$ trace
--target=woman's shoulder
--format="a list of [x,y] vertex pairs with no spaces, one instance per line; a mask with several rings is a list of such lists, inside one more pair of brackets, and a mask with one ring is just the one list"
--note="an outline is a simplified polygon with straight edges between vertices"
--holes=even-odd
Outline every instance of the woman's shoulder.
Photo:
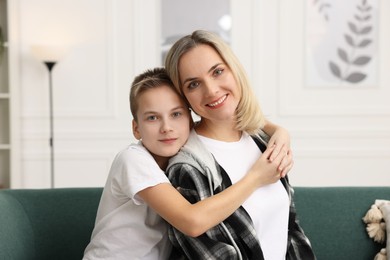
[[270,138],[270,136],[261,129],[260,128],[257,132],[257,133],[251,135],[252,138],[255,139],[256,139],[264,143],[265,144],[267,144],[269,142]]
[[269,142],[270,138],[270,136],[266,134],[263,130],[259,129],[258,133],[251,135],[251,137],[255,142],[261,151],[264,152],[266,150],[268,142]]

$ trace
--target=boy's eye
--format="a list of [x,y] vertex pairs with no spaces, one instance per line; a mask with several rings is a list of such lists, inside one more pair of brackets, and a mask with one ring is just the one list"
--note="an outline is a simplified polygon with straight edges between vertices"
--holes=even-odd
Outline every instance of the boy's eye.
[[157,116],[152,115],[154,116],[149,116],[146,118],[148,122],[149,121],[153,121],[157,120]]
[[182,115],[182,113],[180,112],[175,112],[171,115],[174,117],[178,117]]

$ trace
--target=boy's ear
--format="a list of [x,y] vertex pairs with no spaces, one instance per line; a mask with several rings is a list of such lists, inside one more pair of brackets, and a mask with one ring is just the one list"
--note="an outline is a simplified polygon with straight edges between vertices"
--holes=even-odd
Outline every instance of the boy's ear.
[[133,134],[136,139],[139,140],[141,139],[141,135],[138,129],[138,122],[137,124],[136,119],[135,121],[133,118],[132,123]]

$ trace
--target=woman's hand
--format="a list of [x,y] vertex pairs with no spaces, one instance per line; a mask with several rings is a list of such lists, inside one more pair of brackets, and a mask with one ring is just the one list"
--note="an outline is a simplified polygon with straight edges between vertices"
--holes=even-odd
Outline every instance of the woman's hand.
[[293,157],[290,145],[290,136],[287,130],[279,126],[275,130],[269,141],[267,149],[273,149],[268,158],[269,162],[273,162],[279,155],[284,156],[280,163],[278,169],[280,172],[280,177],[284,178],[289,171],[290,171],[293,166]]
[[251,180],[250,182],[255,184],[258,188],[267,185],[272,184],[280,180],[283,171],[279,169],[280,165],[281,165],[283,160],[285,160],[286,155],[281,152],[278,153],[272,162],[269,159],[274,150],[275,146],[269,146],[262,154],[251,167],[247,174],[244,178],[250,178]]

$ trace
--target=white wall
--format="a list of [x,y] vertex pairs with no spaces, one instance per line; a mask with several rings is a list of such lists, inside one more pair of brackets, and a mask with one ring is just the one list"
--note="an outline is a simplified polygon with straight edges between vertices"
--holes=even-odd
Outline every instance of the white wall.
[[[307,84],[305,77],[310,68],[305,68],[305,48],[308,44],[305,40],[305,29],[311,21],[304,21],[305,4],[317,1],[252,1],[253,23],[252,53],[246,53],[252,69],[251,73],[260,100],[266,113],[272,120],[285,126],[291,131],[296,164],[290,175],[293,184],[305,186],[348,186],[371,185],[375,186],[390,185],[390,101],[390,51],[388,47],[390,43],[389,16],[390,6],[388,1],[366,1],[373,5],[378,4],[374,10],[378,12],[378,22],[375,26],[378,37],[378,53],[373,61],[377,66],[377,84],[373,85],[363,83],[358,86],[349,86],[341,85],[313,87]],[[363,2],[351,0],[355,7]],[[348,27],[341,24],[337,25],[346,30]],[[332,6],[336,6],[336,1],[332,1]]]
[[131,129],[131,118],[128,101],[129,87],[134,76],[144,70],[160,63],[159,50],[158,5],[154,6],[144,1],[115,1],[93,0],[69,1],[21,0],[18,7],[13,11],[18,13],[19,20],[16,28],[19,32],[21,108],[22,132],[22,170],[19,176],[13,176],[13,186],[31,188],[46,187],[50,186],[49,149],[48,141],[49,135],[48,74],[45,66],[32,55],[31,45],[61,45],[69,48],[68,52],[53,69],[54,102],[55,176],[55,186],[103,186],[111,162],[117,151],[133,140]]
[[[68,53],[53,69],[55,130],[56,187],[79,186],[103,186],[112,160],[117,151],[133,140],[131,129],[131,117],[128,106],[129,85],[135,75],[146,69],[160,64],[160,1],[122,0],[19,0],[12,11],[20,18],[13,26],[19,33],[18,41],[20,69],[19,87],[21,92],[22,158],[22,172],[13,176],[13,186],[27,188],[49,187],[50,183],[49,163],[48,84],[48,73],[44,66],[32,56],[30,49],[32,45],[41,44],[65,45],[69,47]],[[298,186],[337,186],[390,185],[390,106],[388,101],[390,90],[389,70],[390,50],[383,47],[390,46],[389,21],[385,16],[390,10],[388,1],[378,1],[381,5],[379,38],[381,55],[377,57],[378,81],[376,85],[361,89],[345,88],[341,90],[330,88],[310,89],[305,84],[304,42],[302,13],[304,9],[304,1],[273,1],[259,0],[243,1],[233,0],[231,8],[233,23],[231,44],[247,69],[264,110],[271,120],[284,126],[291,131],[295,161],[295,166],[291,173],[291,182]]]

